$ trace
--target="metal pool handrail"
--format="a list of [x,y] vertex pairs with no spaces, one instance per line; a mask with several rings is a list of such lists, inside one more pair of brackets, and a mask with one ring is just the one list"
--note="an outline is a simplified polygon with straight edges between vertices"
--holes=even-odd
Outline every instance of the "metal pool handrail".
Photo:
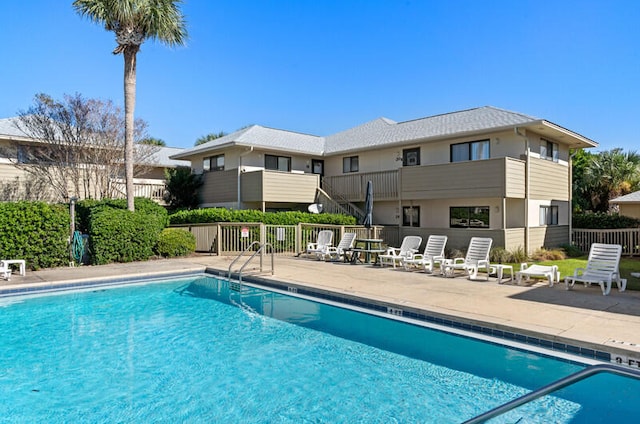
[[259,241],[254,241],[239,255],[233,260],[229,266],[228,273],[228,278],[231,282],[232,266],[247,252],[251,250],[254,245],[258,245],[259,247],[244,263],[240,268],[238,276],[239,284],[242,285],[242,272],[248,264],[256,255],[260,254],[260,272],[264,271],[263,270],[263,257],[262,253],[265,247],[271,247],[271,275],[275,274],[274,273],[274,249],[271,243],[265,243],[261,244]]
[[582,380],[597,374],[605,372],[633,378],[640,380],[640,372],[607,364],[594,365],[549,384],[541,388],[506,403],[464,422],[464,424],[470,424],[483,423],[489,420],[525,404]]

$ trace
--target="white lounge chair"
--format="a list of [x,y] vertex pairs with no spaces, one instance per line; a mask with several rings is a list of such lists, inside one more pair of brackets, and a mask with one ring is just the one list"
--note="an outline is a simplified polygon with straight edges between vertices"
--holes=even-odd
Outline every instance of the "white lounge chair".
[[326,251],[325,256],[327,256],[332,260],[339,260],[344,257],[345,251],[353,248],[356,238],[356,233],[344,233],[340,241],[337,246],[328,246]]
[[419,236],[405,236],[401,245],[400,248],[389,247],[385,253],[378,256],[381,266],[387,264],[391,265],[395,268],[397,264],[401,264],[403,260],[408,258],[417,253],[423,238]]
[[626,279],[620,279],[619,264],[622,251],[622,245],[594,243],[591,246],[586,266],[585,268],[578,268],[574,270],[574,275],[565,277],[565,284],[567,290],[571,289],[576,282],[582,282],[586,286],[589,284],[599,284],[601,288],[603,295],[609,295],[613,281],[615,281],[621,293],[626,289]]
[[306,254],[315,254],[317,258],[323,258],[327,254],[328,248],[332,243],[333,231],[329,230],[320,230],[317,236],[317,239],[315,243],[312,242],[307,244]]
[[429,235],[423,254],[417,253],[402,261],[405,270],[410,270],[413,268],[424,268],[424,272],[432,273],[434,268],[434,263],[440,263],[440,267],[442,267],[442,263],[445,259],[444,255],[444,251],[448,238],[447,236],[435,235]]
[[547,266],[534,264],[534,265],[529,266],[525,263],[521,263],[521,269],[516,274],[516,280],[518,285],[520,285],[522,281],[523,277],[528,281],[533,277],[542,278],[548,278],[549,286],[552,287],[554,283],[559,281],[559,274],[557,265]]
[[489,255],[492,243],[492,238],[472,237],[469,244],[465,258],[456,258],[452,260],[446,260],[443,266],[443,270],[445,275],[453,277],[456,270],[463,270],[468,275],[469,279],[476,279],[480,268],[484,268],[487,273],[487,280],[488,282],[490,268],[489,259]]

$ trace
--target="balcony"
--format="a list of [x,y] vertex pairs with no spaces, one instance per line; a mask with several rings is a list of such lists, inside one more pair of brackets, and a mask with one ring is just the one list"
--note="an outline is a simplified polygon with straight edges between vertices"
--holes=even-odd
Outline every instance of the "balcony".
[[372,180],[376,201],[385,200],[410,199],[414,200],[425,199],[484,197],[502,197],[525,198],[525,162],[519,159],[509,158],[496,158],[487,160],[417,166],[407,166],[396,170],[329,176],[324,178],[324,189],[332,196],[341,197],[351,202],[364,202],[367,181]]
[[[319,176],[315,174],[276,171],[260,169],[252,171],[240,173],[241,202],[272,202],[295,203],[313,203],[315,199],[316,189],[319,185]],[[204,174],[204,185],[201,192],[203,204],[219,204],[237,202],[238,192],[238,174],[237,169],[226,170],[227,171],[208,172]]]

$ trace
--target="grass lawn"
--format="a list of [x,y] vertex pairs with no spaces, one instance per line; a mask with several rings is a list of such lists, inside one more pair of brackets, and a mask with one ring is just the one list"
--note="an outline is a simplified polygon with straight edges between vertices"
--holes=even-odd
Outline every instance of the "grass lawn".
[[[640,272],[640,258],[635,257],[631,258],[622,257],[619,268],[620,268],[621,278],[627,278],[627,289],[634,290],[640,290],[640,278],[631,276],[631,272]],[[561,283],[564,283],[564,276],[573,275],[575,269],[580,267],[585,268],[587,261],[587,256],[582,257],[565,259],[566,260],[536,262],[537,264],[544,265],[557,265],[561,275]],[[519,270],[519,264],[514,264],[514,271]],[[616,289],[615,282],[612,286],[612,290]]]

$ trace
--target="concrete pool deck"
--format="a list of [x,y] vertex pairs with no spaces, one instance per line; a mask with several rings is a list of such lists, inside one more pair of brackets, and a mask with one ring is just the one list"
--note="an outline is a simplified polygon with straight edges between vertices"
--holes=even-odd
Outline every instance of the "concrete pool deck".
[[[324,262],[302,257],[275,257],[275,275],[261,274],[262,278],[350,297],[362,298],[407,309],[423,311],[429,314],[497,329],[608,352],[631,359],[631,366],[638,367],[636,361],[640,361],[640,291],[619,292],[614,287],[609,296],[603,296],[599,287],[576,285],[572,291],[566,291],[563,281],[552,288],[544,281],[520,287],[513,282],[499,284],[493,276],[487,281],[471,281],[463,277],[445,278],[418,272],[407,272],[400,268],[381,267]],[[9,281],[0,280],[0,289],[33,286],[47,287],[72,282],[119,278],[125,279],[140,276],[159,276],[175,273],[203,272],[208,269],[226,272],[233,258],[202,255],[188,258],[96,266],[67,267],[26,272],[26,276],[13,275]]]

